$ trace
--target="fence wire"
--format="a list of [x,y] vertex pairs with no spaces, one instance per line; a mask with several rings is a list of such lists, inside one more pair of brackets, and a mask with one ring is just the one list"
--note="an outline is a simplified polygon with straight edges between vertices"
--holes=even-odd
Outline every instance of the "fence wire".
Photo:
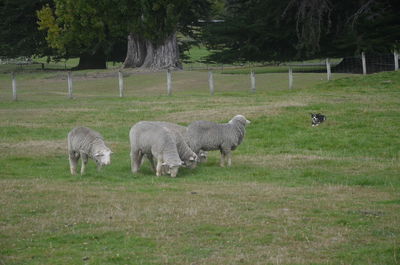
[[[224,67],[220,65],[216,68],[200,69],[193,71],[172,71],[171,95],[212,95],[211,84],[215,95],[242,92],[252,92],[259,93],[271,90],[300,89],[309,87],[319,83],[353,74],[372,73],[382,71],[394,71],[396,66],[393,54],[368,54],[364,56],[366,62],[363,69],[363,56],[350,57],[317,61],[304,63],[294,63],[256,67],[252,65],[245,67]],[[114,69],[94,72],[72,72],[73,98],[86,98],[113,97],[117,98],[121,96],[119,88],[120,81],[118,71],[122,72],[124,88],[123,97],[150,97],[167,95],[167,76],[166,71],[152,72]],[[67,99],[69,94],[67,80],[68,71],[17,71],[15,75],[15,82],[17,89],[17,100],[34,100]],[[9,73],[0,75],[0,101],[13,100],[12,75]],[[251,77],[251,72],[255,73],[252,84]],[[328,74],[328,62],[331,70]],[[211,72],[213,78],[210,80]]]

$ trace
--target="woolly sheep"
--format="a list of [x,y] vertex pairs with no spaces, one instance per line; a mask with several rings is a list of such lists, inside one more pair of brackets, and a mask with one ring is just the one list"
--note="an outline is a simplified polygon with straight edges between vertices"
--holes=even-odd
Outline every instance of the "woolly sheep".
[[199,162],[198,156],[190,149],[187,143],[188,141],[184,139],[184,135],[187,136],[187,128],[183,126],[168,122],[154,121],[148,121],[148,123],[158,125],[164,127],[168,129],[172,132],[176,142],[177,146],[178,153],[180,157],[180,159],[184,162],[184,166],[191,168],[195,168],[197,164],[197,162]]
[[227,161],[228,166],[231,166],[231,151],[236,149],[236,147],[240,145],[245,135],[245,126],[251,122],[242,115],[237,115],[228,122],[229,123],[221,124],[209,121],[196,121],[191,123],[188,127],[188,136],[190,140],[189,146],[196,154],[200,150],[210,151],[213,150],[220,150],[221,154],[221,159],[220,163],[221,167],[225,167],[225,162]]
[[[174,135],[169,129],[157,124],[152,123],[150,122],[142,121],[135,124],[130,130],[129,135],[131,147],[131,168],[133,173],[137,173],[141,165],[142,159],[144,155],[149,159],[153,168],[156,172],[157,177],[163,175],[163,167],[166,167],[171,177],[176,177],[179,167],[183,165],[178,153],[177,146]],[[154,159],[158,160],[155,169],[154,167]]]
[[[189,139],[187,127],[173,123],[160,121],[161,122],[156,122],[159,123],[161,125],[166,127],[174,132],[177,132],[181,134],[184,140],[190,149],[189,145],[190,141]],[[197,153],[196,154],[198,158],[198,162],[202,163],[207,161],[207,153],[208,152],[201,150]]]
[[97,132],[89,128],[85,127],[76,127],[69,132],[67,137],[68,145],[68,149],[70,169],[72,175],[76,174],[77,165],[79,158],[82,158],[81,175],[84,174],[86,165],[88,161],[88,158],[92,158],[96,162],[98,171],[103,166],[108,165],[112,162],[110,156],[112,153],[111,149],[106,146],[104,142],[103,137]]

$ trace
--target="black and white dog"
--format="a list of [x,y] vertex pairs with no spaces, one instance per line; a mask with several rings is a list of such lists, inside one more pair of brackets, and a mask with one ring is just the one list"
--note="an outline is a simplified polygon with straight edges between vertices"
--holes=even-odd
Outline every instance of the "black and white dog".
[[321,123],[326,120],[326,116],[319,113],[318,114],[314,113],[311,113],[311,120],[312,126],[317,126]]

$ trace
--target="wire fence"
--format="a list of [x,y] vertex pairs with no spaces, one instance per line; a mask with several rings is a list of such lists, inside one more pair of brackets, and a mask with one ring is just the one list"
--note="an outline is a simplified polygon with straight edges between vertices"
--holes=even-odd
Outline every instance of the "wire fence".
[[399,57],[397,53],[368,55],[362,54],[358,57],[350,57],[339,59],[327,59],[306,63],[300,62],[287,64],[258,66],[254,65],[235,67],[209,67],[195,70],[146,72],[142,71],[116,69],[92,72],[78,71],[80,72],[63,71],[19,72],[3,75],[0,87],[0,101],[9,100],[17,101],[50,98],[67,98],[120,97],[134,97],[184,95],[196,94],[211,95],[222,93],[245,91],[251,93],[283,89],[302,89],[320,83],[352,74],[368,74],[373,72],[398,70]]

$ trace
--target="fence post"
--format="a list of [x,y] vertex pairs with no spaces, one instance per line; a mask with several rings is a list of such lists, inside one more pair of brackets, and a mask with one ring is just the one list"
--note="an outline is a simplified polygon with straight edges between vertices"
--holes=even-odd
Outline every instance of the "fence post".
[[171,70],[169,69],[167,69],[167,93],[169,97],[172,93],[172,77]]
[[119,69],[118,73],[119,85],[119,97],[121,97],[121,99],[124,95],[124,87],[123,74]]
[[399,70],[399,55],[396,50],[395,52],[394,50],[394,58],[395,62],[394,63],[395,67],[395,71]]
[[17,101],[17,86],[16,81],[15,72],[12,72],[12,87],[13,101]]
[[208,74],[208,80],[210,92],[211,95],[214,95],[214,82],[213,75],[212,71],[209,71]]
[[73,86],[72,77],[72,73],[69,71],[67,75],[68,91],[68,98],[71,99],[73,98]]
[[329,59],[330,58],[326,58],[326,62],[327,74],[327,80],[330,81],[331,79],[331,65]]
[[362,61],[363,75],[366,75],[367,74],[366,63],[365,53],[363,51],[362,53]]
[[289,69],[289,89],[292,89],[293,87],[293,72],[291,66]]
[[256,82],[255,73],[253,69],[250,74],[251,88],[251,92],[255,93],[256,91]]

